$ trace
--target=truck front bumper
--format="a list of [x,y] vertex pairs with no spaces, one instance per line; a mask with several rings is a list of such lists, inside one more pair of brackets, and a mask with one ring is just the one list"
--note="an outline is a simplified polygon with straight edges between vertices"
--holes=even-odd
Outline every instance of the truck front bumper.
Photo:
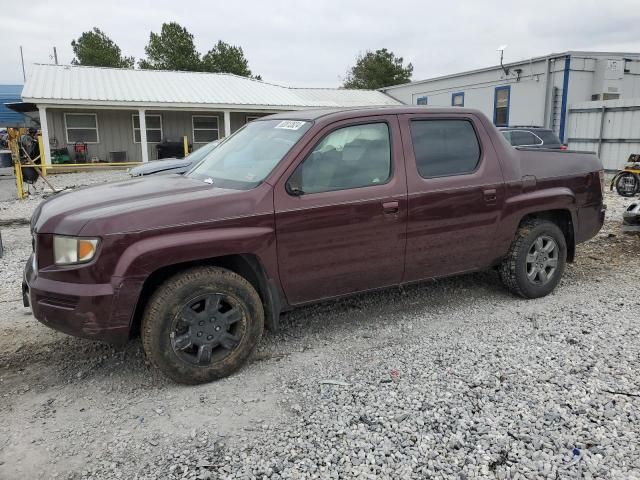
[[25,267],[22,288],[23,304],[31,307],[34,317],[46,326],[73,336],[112,343],[125,343],[129,338],[133,314],[142,285],[142,281],[117,281],[113,284],[82,284],[61,282],[41,277],[35,269],[32,254]]

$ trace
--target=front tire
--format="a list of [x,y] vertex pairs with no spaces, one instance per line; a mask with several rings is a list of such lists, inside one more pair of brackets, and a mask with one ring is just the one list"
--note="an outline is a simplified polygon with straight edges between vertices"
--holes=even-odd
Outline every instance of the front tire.
[[537,298],[545,296],[552,292],[560,281],[565,269],[567,253],[566,240],[563,233],[557,225],[547,220],[532,219],[524,222],[520,225],[509,251],[503,260],[500,269],[500,276],[505,286],[513,293],[525,298]]
[[259,295],[248,281],[234,272],[219,267],[200,267],[187,270],[170,278],[155,291],[148,304],[142,322],[142,338],[144,351],[152,364],[176,382],[187,384],[205,383],[228,376],[242,366],[260,341],[264,327],[264,311]]

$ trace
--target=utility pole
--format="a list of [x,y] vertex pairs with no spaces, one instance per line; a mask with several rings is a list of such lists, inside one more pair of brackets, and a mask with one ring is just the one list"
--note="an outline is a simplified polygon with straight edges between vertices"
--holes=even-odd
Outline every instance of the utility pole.
[[24,64],[23,48],[24,47],[20,46],[20,51],[22,67],[23,77],[23,81],[26,82],[26,76]]
[[54,61],[55,65],[58,65],[58,60],[56,47],[54,45],[53,47]]

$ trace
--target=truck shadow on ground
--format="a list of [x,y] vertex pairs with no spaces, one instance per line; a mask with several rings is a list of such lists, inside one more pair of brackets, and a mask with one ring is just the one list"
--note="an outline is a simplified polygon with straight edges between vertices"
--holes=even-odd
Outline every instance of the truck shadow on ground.
[[[252,362],[257,362],[279,357],[289,349],[296,349],[301,345],[318,344],[313,348],[322,348],[322,340],[328,337],[361,335],[368,332],[374,335],[378,326],[392,327],[401,323],[406,315],[424,315],[428,322],[429,312],[451,313],[451,320],[456,321],[455,308],[473,301],[503,301],[512,298],[502,287],[495,271],[488,271],[370,292],[299,308],[282,315],[279,332],[266,332]],[[41,389],[58,385],[91,381],[126,382],[133,388],[137,384],[139,388],[164,386],[168,381],[145,361],[140,339],[135,338],[122,347],[72,337],[52,331],[41,325],[36,325],[37,333],[32,339],[23,339],[13,352],[0,354],[0,363],[5,371],[4,387],[11,388],[26,383],[37,384]]]

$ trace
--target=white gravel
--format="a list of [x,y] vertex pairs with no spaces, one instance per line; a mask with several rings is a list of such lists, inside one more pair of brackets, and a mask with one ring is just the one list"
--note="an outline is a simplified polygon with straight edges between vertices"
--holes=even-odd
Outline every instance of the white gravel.
[[1,260],[0,302],[0,478],[137,479],[228,478],[456,478],[585,478],[640,479],[640,336],[638,285],[640,237],[621,235],[619,214],[627,201],[608,194],[609,215],[604,231],[591,241],[578,247],[577,258],[554,295],[529,302],[507,294],[492,271],[351,298],[297,310],[284,317],[282,332],[266,335],[252,362],[234,376],[208,385],[187,388],[169,382],[144,363],[139,340],[120,348],[73,338],[50,330],[36,322],[19,303],[19,276],[30,247],[27,227],[2,228],[7,254]]
[[[58,173],[47,176],[47,180],[51,183],[56,190],[61,190],[114,181],[127,179],[131,177],[124,170],[95,170],[97,171],[72,173]],[[13,200],[0,202],[0,220],[23,218],[29,218],[43,197],[51,194],[51,190],[42,180],[38,180],[34,186],[29,187],[29,194],[25,200]]]

